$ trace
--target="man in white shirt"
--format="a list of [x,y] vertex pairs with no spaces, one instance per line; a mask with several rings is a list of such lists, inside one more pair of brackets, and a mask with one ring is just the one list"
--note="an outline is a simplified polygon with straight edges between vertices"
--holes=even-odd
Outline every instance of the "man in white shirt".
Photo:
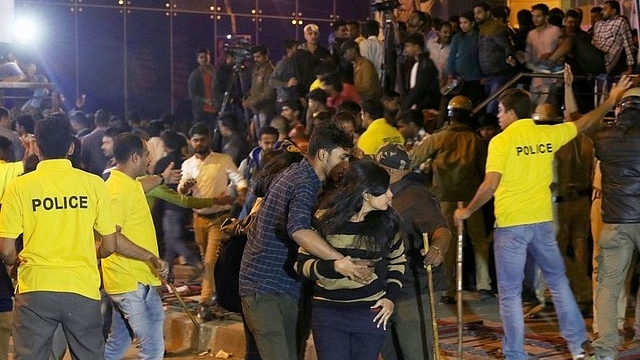
[[[244,202],[247,186],[247,182],[239,172],[232,159],[229,155],[210,151],[211,133],[207,126],[201,123],[197,123],[189,130],[189,141],[194,151],[194,155],[182,163],[182,178],[178,186],[178,192],[183,195],[191,195],[195,197],[218,198],[224,198],[230,183],[236,186],[238,194],[235,201],[240,204]],[[217,257],[217,250],[222,237],[220,226],[230,213],[231,205],[234,201],[229,199],[227,203],[218,202],[210,207],[199,209],[194,209],[193,225],[195,240],[199,247],[203,260],[204,270],[200,302],[198,313],[203,320],[211,320],[210,305],[215,305],[214,292],[214,268]]]
[[364,25],[362,29],[363,36],[366,38],[359,43],[360,54],[373,63],[379,78],[382,76],[382,68],[384,49],[382,43],[378,37],[379,35],[380,26],[378,22],[374,20],[369,20]]

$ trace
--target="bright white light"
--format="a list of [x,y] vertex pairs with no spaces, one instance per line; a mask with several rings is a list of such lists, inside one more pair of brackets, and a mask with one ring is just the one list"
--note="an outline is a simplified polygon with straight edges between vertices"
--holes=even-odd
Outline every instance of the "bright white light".
[[35,41],[39,31],[38,27],[34,19],[26,18],[20,18],[15,20],[14,25],[14,31],[15,39],[20,42],[26,43]]
[[230,35],[229,33],[226,37],[227,39],[231,39],[232,37],[231,33]]

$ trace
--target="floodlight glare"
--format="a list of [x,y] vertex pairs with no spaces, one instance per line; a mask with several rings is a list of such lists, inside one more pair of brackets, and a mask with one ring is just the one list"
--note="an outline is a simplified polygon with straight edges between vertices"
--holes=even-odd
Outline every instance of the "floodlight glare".
[[38,33],[38,27],[35,20],[30,18],[17,18],[14,23],[14,36],[17,41],[24,43],[31,42],[35,41]]

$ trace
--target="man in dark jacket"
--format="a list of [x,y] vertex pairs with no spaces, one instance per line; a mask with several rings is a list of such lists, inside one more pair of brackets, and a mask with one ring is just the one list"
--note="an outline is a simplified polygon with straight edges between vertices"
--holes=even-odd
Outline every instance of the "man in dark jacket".
[[[480,67],[484,81],[485,89],[485,94],[493,94],[514,75],[514,69],[509,62],[513,63],[513,58],[514,50],[508,36],[507,28],[500,22],[491,16],[491,6],[485,2],[475,4],[473,9],[474,15],[479,31],[479,35],[478,52]],[[487,112],[497,114],[498,100],[490,102],[487,106]]]
[[593,342],[596,353],[595,359],[602,360],[616,359],[617,347],[620,341],[617,329],[617,298],[622,289],[625,277],[630,266],[634,248],[640,248],[640,187],[640,122],[640,88],[636,87],[626,91],[622,98],[620,105],[621,111],[614,125],[604,125],[594,137],[594,142],[597,158],[601,161],[602,183],[602,217],[604,222],[599,241],[600,253],[598,259],[598,286],[596,296],[596,310],[599,314],[598,318],[599,338]]
[[[441,290],[445,286],[441,264],[448,249],[451,233],[444,218],[441,213],[439,200],[427,189],[423,175],[411,172],[409,155],[404,147],[398,144],[389,144],[382,147],[376,154],[376,161],[390,173],[390,187],[394,195],[393,204],[402,219],[401,226],[405,235],[404,242],[407,267],[402,279],[403,286],[395,304],[395,309],[391,319],[391,331],[388,331],[382,353],[385,360],[394,360],[399,358],[407,360],[429,359],[430,349],[434,342],[430,307],[437,305],[429,302],[429,290],[425,265],[434,265],[435,289]],[[423,236],[428,236],[430,246],[425,250]]]
[[438,71],[433,61],[429,58],[429,54],[424,51],[424,39],[422,35],[418,34],[409,34],[405,41],[405,52],[409,58],[413,58],[413,65],[408,67],[405,72],[406,95],[405,95],[401,105],[401,110],[404,111],[414,108],[419,110],[428,109],[439,109],[440,97],[438,77]]
[[269,53],[267,48],[263,46],[256,46],[253,50],[253,56],[254,64],[252,72],[252,76],[251,87],[246,97],[243,101],[243,106],[250,109],[253,113],[253,128],[252,137],[256,136],[259,129],[268,124],[275,113],[276,90],[269,85],[269,79],[274,70],[274,67],[269,58]]
[[210,63],[210,53],[208,48],[199,48],[196,53],[197,57],[198,67],[189,75],[188,84],[189,96],[192,103],[192,111],[195,120],[203,122],[213,126],[217,115],[217,110],[213,103],[213,86],[214,68]]

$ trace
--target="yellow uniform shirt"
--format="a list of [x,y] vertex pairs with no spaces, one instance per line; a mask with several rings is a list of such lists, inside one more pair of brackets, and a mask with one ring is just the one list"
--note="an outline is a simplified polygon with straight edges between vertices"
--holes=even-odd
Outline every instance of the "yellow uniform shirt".
[[115,229],[106,188],[101,178],[83,171],[72,168],[71,163],[65,159],[45,160],[39,163],[36,170],[13,180],[6,190],[2,201],[3,205],[0,214],[0,237],[17,238],[19,234],[24,233],[24,248],[19,254],[21,262],[18,272],[18,293],[37,291],[49,291],[74,293],[96,300],[100,299],[99,288],[100,284],[94,236],[94,230],[103,235],[115,233]]
[[404,144],[404,139],[401,133],[394,127],[388,124],[384,118],[374,120],[360,137],[356,146],[363,151],[365,155],[375,155],[379,148],[388,143],[393,143]]
[[[118,170],[113,170],[106,184],[116,225],[121,227],[121,233],[134,243],[158,256],[158,249],[155,231],[151,214],[141,183]],[[108,294],[120,294],[137,290],[138,283],[156,286],[160,285],[160,281],[147,262],[131,259],[117,254],[113,254],[102,260],[103,281],[105,289]]]
[[521,119],[508,126],[504,131],[493,138],[489,145],[486,172],[496,172],[502,175],[500,183],[495,193],[495,213],[497,227],[504,227],[537,223],[552,220],[552,210],[550,186],[553,176],[553,169],[554,153],[561,147],[577,135],[577,129],[574,123],[566,123],[555,125],[537,125],[530,119]]
[[24,171],[24,167],[22,161],[16,162],[12,162],[8,163],[4,161],[0,161],[0,199],[1,199],[5,190],[9,183],[20,175],[22,175]]

